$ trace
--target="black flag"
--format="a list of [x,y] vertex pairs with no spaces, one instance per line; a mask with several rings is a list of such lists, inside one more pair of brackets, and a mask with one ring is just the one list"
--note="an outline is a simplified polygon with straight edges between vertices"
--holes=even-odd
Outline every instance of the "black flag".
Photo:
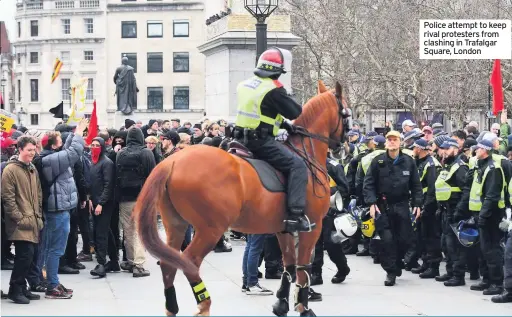
[[50,109],[49,112],[53,114],[54,114],[54,118],[62,118],[64,117],[63,110],[63,101],[60,101],[62,102],[55,107]]

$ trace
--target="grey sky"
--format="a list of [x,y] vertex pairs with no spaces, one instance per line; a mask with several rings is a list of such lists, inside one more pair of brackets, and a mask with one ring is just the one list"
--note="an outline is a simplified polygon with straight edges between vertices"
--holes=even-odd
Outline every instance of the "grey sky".
[[6,24],[9,34],[9,38],[11,42],[14,40],[15,32],[15,21],[14,17],[16,10],[16,0],[0,0],[0,21],[4,21]]

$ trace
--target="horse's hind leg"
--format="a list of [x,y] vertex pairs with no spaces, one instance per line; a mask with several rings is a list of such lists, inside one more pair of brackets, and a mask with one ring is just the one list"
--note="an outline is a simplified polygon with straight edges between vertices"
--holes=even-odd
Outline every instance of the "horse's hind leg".
[[296,271],[297,269],[297,274],[295,304],[295,310],[299,312],[301,316],[316,316],[312,310],[308,306],[310,279],[309,272],[311,268],[311,262],[312,252],[321,232],[321,224],[313,231],[307,233],[303,232],[299,234],[299,246]]
[[[181,216],[176,213],[172,207],[170,208],[170,212],[162,217],[163,224],[166,230],[167,239],[166,240],[168,245],[173,248],[179,250],[183,242],[186,229],[188,225],[182,218]],[[166,305],[166,316],[174,316],[178,313],[179,309],[176,296],[176,292],[174,284],[174,280],[176,275],[177,269],[168,265],[165,262],[159,261],[163,279],[164,287],[164,292],[166,300],[165,307]]]
[[281,278],[281,282],[280,287],[276,293],[277,301],[273,306],[273,313],[277,316],[286,316],[289,310],[289,297],[291,284],[295,281],[296,275],[296,260],[294,243],[294,239],[292,235],[288,234],[281,234],[280,232],[277,236],[279,243],[283,256],[283,262],[285,269]]
[[[193,240],[190,245],[185,249],[184,254],[187,257],[199,268],[206,255],[214,248],[225,229],[218,229],[208,228],[206,232],[197,227]],[[209,316],[210,314],[211,298],[199,274],[191,274],[185,273],[185,274],[191,286],[197,303],[198,311],[195,315],[198,316]]]

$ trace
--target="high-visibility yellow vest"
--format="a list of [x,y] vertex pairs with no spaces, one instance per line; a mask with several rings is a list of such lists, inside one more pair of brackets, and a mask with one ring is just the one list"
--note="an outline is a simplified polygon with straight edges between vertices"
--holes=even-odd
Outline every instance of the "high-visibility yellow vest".
[[443,169],[439,175],[436,180],[435,185],[436,201],[441,202],[448,201],[451,197],[451,193],[456,192],[462,192],[461,188],[449,185],[448,182],[451,178],[461,166],[466,165],[463,161],[459,160],[453,164],[449,170]]
[[374,158],[379,155],[386,152],[385,150],[374,150],[374,151],[368,154],[364,157],[362,158],[361,163],[361,167],[363,171],[363,172],[365,176],[371,163],[373,159]]
[[469,169],[473,169],[476,168],[478,159],[476,158],[478,157],[474,156],[470,158],[468,163]]
[[283,119],[279,113],[275,118],[265,116],[261,112],[261,104],[266,94],[277,87],[273,80],[269,78],[261,78],[257,76],[254,76],[249,79],[240,83],[237,88],[238,110],[235,125],[244,128],[255,129],[263,122],[273,126],[273,133],[275,136],[280,128]]
[[498,203],[498,208],[505,208],[504,190],[506,185],[505,182],[505,178],[501,164],[501,157],[496,162],[493,157],[492,162],[487,166],[484,172],[481,182],[478,181],[478,173],[479,172],[475,171],[471,188],[469,200],[469,210],[476,212],[480,211],[482,207],[482,202],[481,198],[483,187],[483,185],[488,174],[491,169],[491,164],[493,165],[493,168],[499,169],[503,178],[503,186],[502,186],[500,199]]
[[406,154],[412,157],[414,157],[413,152],[412,150],[408,149],[402,149],[402,153]]
[[[422,173],[420,176],[420,182],[423,182],[424,177],[425,177],[429,167],[433,166],[440,167],[442,167],[441,166],[440,162],[434,157],[430,156],[426,159],[429,161],[425,165],[423,169]],[[423,187],[423,193],[426,193],[428,190],[428,185],[427,187]]]
[[329,180],[330,180],[329,184],[330,188],[336,187],[337,185],[335,181],[334,182],[333,178],[329,176]]

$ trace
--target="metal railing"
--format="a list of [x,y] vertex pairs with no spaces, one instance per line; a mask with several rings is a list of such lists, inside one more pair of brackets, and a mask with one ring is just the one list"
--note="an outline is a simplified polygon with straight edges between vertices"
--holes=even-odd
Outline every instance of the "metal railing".
[[55,8],[58,9],[70,9],[75,7],[75,1],[73,0],[68,0],[66,1],[56,1],[55,4]]
[[80,0],[80,8],[96,8],[100,6],[100,1],[98,0]]

